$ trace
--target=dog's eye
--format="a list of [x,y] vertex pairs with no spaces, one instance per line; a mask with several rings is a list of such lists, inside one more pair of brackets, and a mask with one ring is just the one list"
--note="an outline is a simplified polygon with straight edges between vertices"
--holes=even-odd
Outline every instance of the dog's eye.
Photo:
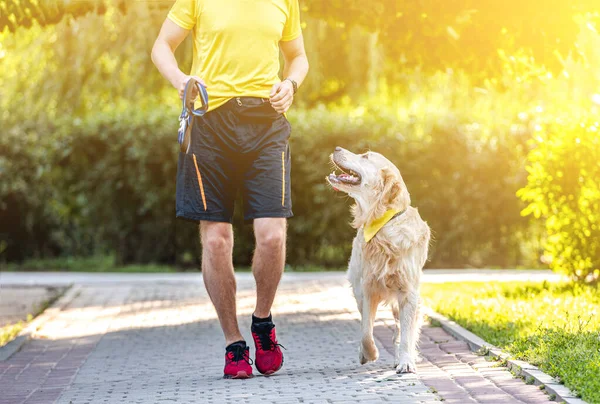
[[368,159],[368,154],[366,153],[362,155],[362,158]]

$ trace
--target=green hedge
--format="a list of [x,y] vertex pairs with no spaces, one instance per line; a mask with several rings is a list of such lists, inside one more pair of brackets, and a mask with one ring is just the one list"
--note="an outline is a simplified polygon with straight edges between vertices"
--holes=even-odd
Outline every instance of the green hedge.
[[540,130],[534,140],[535,147],[529,152],[527,169],[529,173],[527,186],[518,192],[518,196],[529,203],[523,214],[543,218],[548,236],[545,245],[545,260],[553,270],[565,274],[577,281],[597,283],[600,279],[600,149],[599,122],[588,117],[578,121],[559,124],[550,124]]
[[[174,219],[175,174],[177,165],[176,112],[173,108],[156,107],[132,112],[117,109],[82,120],[65,120],[50,127],[28,126],[26,122],[10,131],[1,141],[4,158],[0,158],[0,171],[7,181],[2,181],[0,214],[6,259],[11,260],[58,255],[84,255],[115,252],[118,264],[156,262],[196,265],[198,252],[197,226]],[[349,226],[349,200],[329,189],[323,178],[331,171],[328,156],[337,145],[359,152],[369,149],[383,153],[398,165],[412,194],[413,202],[434,231],[431,266],[501,266],[532,265],[536,260],[523,256],[520,235],[529,225],[518,213],[523,207],[513,193],[525,179],[518,162],[528,135],[526,131],[506,142],[484,141],[450,118],[416,117],[403,121],[389,108],[348,109],[330,110],[320,108],[308,111],[296,110],[290,114],[293,130],[291,143],[293,208],[296,217],[289,221],[289,263],[295,265],[314,263],[329,266],[343,266],[348,258],[354,231]],[[251,226],[243,224],[241,212],[236,211],[236,263],[246,265],[250,262],[253,245]]]

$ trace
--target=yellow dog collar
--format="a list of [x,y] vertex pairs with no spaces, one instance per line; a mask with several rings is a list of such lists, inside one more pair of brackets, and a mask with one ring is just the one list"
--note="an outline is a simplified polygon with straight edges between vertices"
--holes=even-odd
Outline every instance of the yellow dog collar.
[[407,210],[391,209],[384,213],[381,217],[365,225],[363,230],[364,236],[365,241],[368,242],[391,220],[396,216],[404,213]]

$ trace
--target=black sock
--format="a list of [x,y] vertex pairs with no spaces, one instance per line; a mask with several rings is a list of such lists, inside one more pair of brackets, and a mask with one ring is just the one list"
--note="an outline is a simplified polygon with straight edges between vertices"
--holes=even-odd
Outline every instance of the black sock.
[[228,351],[235,346],[242,346],[244,349],[246,346],[246,341],[242,340],[238,341],[237,341],[231,344],[226,347],[226,351]]
[[264,318],[260,318],[256,317],[253,313],[252,318],[252,323],[254,324],[259,323],[272,322],[272,317],[271,312],[268,317]]

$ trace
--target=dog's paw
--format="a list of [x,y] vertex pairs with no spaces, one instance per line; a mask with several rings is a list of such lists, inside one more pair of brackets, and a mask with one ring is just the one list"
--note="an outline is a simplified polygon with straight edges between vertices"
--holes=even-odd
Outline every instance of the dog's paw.
[[414,362],[412,361],[403,361],[405,360],[401,361],[396,366],[395,364],[396,373],[416,373],[416,366]]
[[362,351],[363,350],[359,350],[359,361],[362,366],[368,362]]
[[[422,363],[424,359],[423,357],[419,356],[418,355],[414,361],[414,363]],[[395,368],[399,366],[401,362],[399,359],[395,359],[394,362],[393,367]],[[413,362],[409,360],[407,360],[404,362],[411,363]]]
[[377,348],[374,343],[372,344],[362,344],[359,349],[359,360],[361,365],[371,361],[375,361],[379,358],[379,353]]

